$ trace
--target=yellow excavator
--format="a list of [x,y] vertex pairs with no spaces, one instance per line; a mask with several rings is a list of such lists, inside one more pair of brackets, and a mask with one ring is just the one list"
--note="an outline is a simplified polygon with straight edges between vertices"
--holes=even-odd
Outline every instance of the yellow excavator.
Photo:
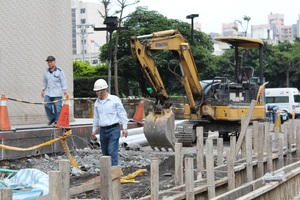
[[[155,109],[146,116],[144,124],[144,133],[150,145],[153,149],[157,148],[161,151],[163,147],[167,152],[170,148],[174,150],[175,142],[181,142],[185,146],[190,146],[196,141],[196,127],[202,126],[206,134],[209,131],[219,131],[220,135],[227,138],[229,133],[239,134],[242,115],[248,113],[251,101],[256,99],[256,104],[252,115],[251,120],[264,121],[266,118],[264,96],[263,69],[262,64],[262,48],[264,44],[262,40],[258,39],[243,37],[223,37],[213,38],[217,41],[227,43],[230,47],[235,49],[235,64],[234,81],[230,81],[228,76],[220,76],[216,77],[212,80],[200,81],[198,70],[193,57],[189,44],[179,31],[175,30],[167,30],[165,31],[155,32],[151,34],[131,37],[130,44],[132,54],[146,79],[152,87],[156,101]],[[162,79],[151,52],[158,50],[169,50],[178,62],[181,70],[180,78],[188,99],[188,103],[185,107],[185,121],[175,126],[175,118],[171,108],[172,104],[168,95]],[[240,50],[245,48],[254,48],[258,49],[260,70],[259,77],[253,77],[254,73],[254,68],[247,66],[240,66],[239,59]]]

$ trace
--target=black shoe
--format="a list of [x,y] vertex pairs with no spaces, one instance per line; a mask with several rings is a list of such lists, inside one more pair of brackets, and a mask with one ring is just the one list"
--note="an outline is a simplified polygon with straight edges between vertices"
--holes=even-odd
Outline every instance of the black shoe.
[[55,121],[55,119],[53,119],[49,121],[48,125],[52,125]]

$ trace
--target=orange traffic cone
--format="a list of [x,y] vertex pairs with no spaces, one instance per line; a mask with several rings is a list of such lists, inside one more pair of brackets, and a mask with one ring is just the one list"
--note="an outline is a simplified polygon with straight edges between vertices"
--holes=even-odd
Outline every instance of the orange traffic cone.
[[145,116],[144,111],[144,99],[142,99],[138,106],[138,107],[133,117],[133,120],[137,122],[142,123]]
[[11,128],[9,117],[8,113],[7,104],[6,96],[4,95],[1,96],[0,111],[0,130],[10,130]]
[[61,127],[68,128],[69,126],[69,95],[66,95],[65,100],[65,102],[63,106],[57,123],[56,126]]

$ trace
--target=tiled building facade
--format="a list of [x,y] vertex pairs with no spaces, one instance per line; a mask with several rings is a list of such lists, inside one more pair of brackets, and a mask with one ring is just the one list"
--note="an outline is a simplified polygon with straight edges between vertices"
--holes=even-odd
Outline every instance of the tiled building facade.
[[[71,7],[71,1],[53,0],[0,0],[0,24],[1,28],[0,35],[0,93],[5,95],[10,98],[39,103],[43,102],[41,95],[41,87],[43,74],[47,68],[46,59],[48,55],[53,55],[57,61],[57,65],[63,69],[66,75],[68,86],[68,92],[71,98],[73,97],[73,71],[72,60]],[[11,125],[33,124],[48,123],[43,105],[38,104],[20,103],[8,99],[7,104]],[[70,115],[73,116],[73,108],[70,106]]]

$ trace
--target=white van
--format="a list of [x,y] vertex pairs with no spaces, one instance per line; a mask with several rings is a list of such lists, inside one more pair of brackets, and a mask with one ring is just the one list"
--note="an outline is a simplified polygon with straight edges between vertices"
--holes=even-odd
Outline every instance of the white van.
[[279,107],[279,109],[285,111],[289,113],[295,112],[295,117],[300,116],[300,96],[299,92],[297,88],[267,88],[265,89],[266,103],[268,105],[275,105]]

